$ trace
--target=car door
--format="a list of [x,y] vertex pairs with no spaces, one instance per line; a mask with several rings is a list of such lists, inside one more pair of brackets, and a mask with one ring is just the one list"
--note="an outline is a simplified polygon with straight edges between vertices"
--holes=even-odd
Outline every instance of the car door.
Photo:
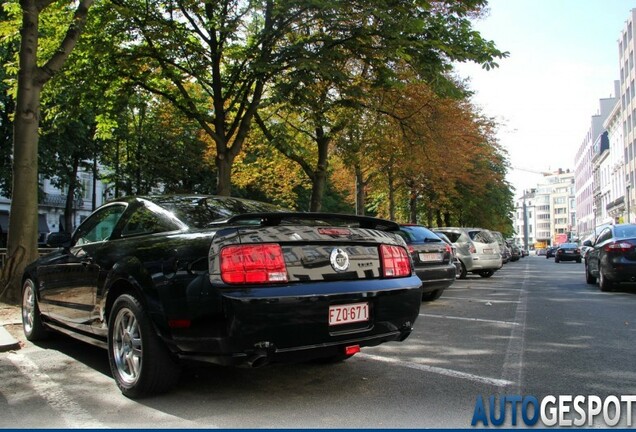
[[599,273],[599,264],[601,259],[602,249],[605,244],[612,239],[613,236],[611,227],[608,227],[601,231],[591,249],[588,253],[586,258],[586,262],[589,271],[592,276],[598,277]]
[[105,206],[96,211],[79,226],[72,238],[71,246],[63,250],[58,256],[38,267],[38,278],[41,300],[49,316],[55,320],[73,328],[85,331],[91,331],[90,318],[96,302],[97,283],[100,271],[99,265],[95,261],[94,256],[101,249],[107,246],[109,239],[126,208],[126,204],[118,203]]

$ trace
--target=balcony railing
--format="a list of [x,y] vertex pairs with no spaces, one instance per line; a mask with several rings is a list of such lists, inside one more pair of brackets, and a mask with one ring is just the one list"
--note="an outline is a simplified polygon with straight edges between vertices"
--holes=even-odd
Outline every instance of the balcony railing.
[[[45,193],[42,199],[41,205],[42,204],[54,207],[64,208],[66,205],[66,195],[58,194],[53,194]],[[84,203],[82,198],[78,198],[73,200],[73,209],[81,209]]]

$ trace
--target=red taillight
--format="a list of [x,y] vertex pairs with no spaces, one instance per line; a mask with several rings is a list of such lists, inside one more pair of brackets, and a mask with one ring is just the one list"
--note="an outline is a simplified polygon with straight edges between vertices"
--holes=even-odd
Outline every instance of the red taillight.
[[277,244],[260,244],[258,245],[240,245],[226,246],[221,250],[220,257],[221,278],[225,283],[234,284],[273,283],[287,282],[287,272],[281,247]]
[[411,265],[407,251],[403,247],[386,245],[380,245],[380,255],[382,263],[383,277],[397,277],[410,276],[411,272]]
[[477,252],[476,248],[475,248],[474,244],[470,243],[469,248],[469,253],[472,254],[476,254]]
[[448,244],[445,245],[446,249],[446,252],[452,255],[453,251],[451,246]]
[[360,346],[358,345],[351,345],[353,346],[349,346],[345,347],[345,355],[350,356],[360,352]]
[[176,329],[185,328],[189,328],[191,324],[191,320],[185,319],[173,319],[168,321],[168,324],[170,328]]
[[630,243],[626,242],[616,242],[605,245],[604,248],[605,252],[621,252],[623,253],[632,251],[634,249],[634,245]]
[[415,252],[415,248],[413,246],[409,245],[406,247],[408,248],[408,252],[411,254]]

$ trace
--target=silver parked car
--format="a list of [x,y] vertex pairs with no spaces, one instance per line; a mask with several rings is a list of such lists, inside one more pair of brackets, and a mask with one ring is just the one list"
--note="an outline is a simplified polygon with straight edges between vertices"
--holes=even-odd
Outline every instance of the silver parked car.
[[478,274],[482,277],[486,278],[492,276],[496,271],[502,267],[502,258],[498,242],[489,230],[479,228],[451,227],[439,227],[432,230],[443,233],[455,244],[457,251],[457,256],[461,262],[462,268],[459,277],[461,279],[465,278],[468,272]]

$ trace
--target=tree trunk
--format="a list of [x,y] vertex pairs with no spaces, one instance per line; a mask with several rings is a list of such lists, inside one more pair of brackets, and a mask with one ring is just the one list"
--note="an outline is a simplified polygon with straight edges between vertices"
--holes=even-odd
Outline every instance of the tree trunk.
[[356,215],[365,215],[365,183],[363,173],[359,163],[356,163],[355,166],[356,194]]
[[0,274],[0,299],[12,303],[17,303],[20,297],[20,279],[26,265],[37,258],[37,246],[38,224],[37,216],[38,200],[38,132],[40,113],[40,95],[42,86],[36,83],[35,77],[37,68],[36,59],[38,31],[38,18],[39,12],[34,1],[29,2],[21,2],[23,10],[21,36],[20,61],[14,130],[12,196],[7,247],[8,259]]
[[449,212],[445,212],[444,215],[444,226],[450,227],[451,225],[452,227],[451,220],[451,216]]
[[52,3],[52,1],[20,0],[22,19],[17,96],[14,126],[13,190],[10,214],[8,244],[8,258],[0,273],[0,299],[10,302],[17,302],[20,297],[22,274],[26,265],[37,258],[38,216],[38,131],[40,116],[40,94],[44,85],[62,66],[75,45],[84,26],[88,12],[94,0],[80,0],[71,23],[57,50],[42,66],[38,68],[38,23],[40,11]]
[[440,210],[438,210],[440,209],[436,210],[436,226],[438,227],[447,226],[446,224],[445,226],[442,218],[442,214]]
[[231,196],[232,189],[231,184],[231,178],[232,160],[229,155],[227,150],[225,153],[218,153],[215,160],[216,164],[217,172],[217,187],[216,194],[222,196]]
[[316,143],[318,148],[318,161],[314,172],[309,212],[317,212],[321,211],[323,197],[326,187],[328,164],[328,151],[331,138],[325,135],[322,127],[318,127]]
[[389,208],[389,220],[395,220],[395,202],[394,179],[392,166],[389,166],[387,172],[388,170],[388,186]]
[[409,195],[409,222],[415,224],[417,223],[417,192],[412,188]]

